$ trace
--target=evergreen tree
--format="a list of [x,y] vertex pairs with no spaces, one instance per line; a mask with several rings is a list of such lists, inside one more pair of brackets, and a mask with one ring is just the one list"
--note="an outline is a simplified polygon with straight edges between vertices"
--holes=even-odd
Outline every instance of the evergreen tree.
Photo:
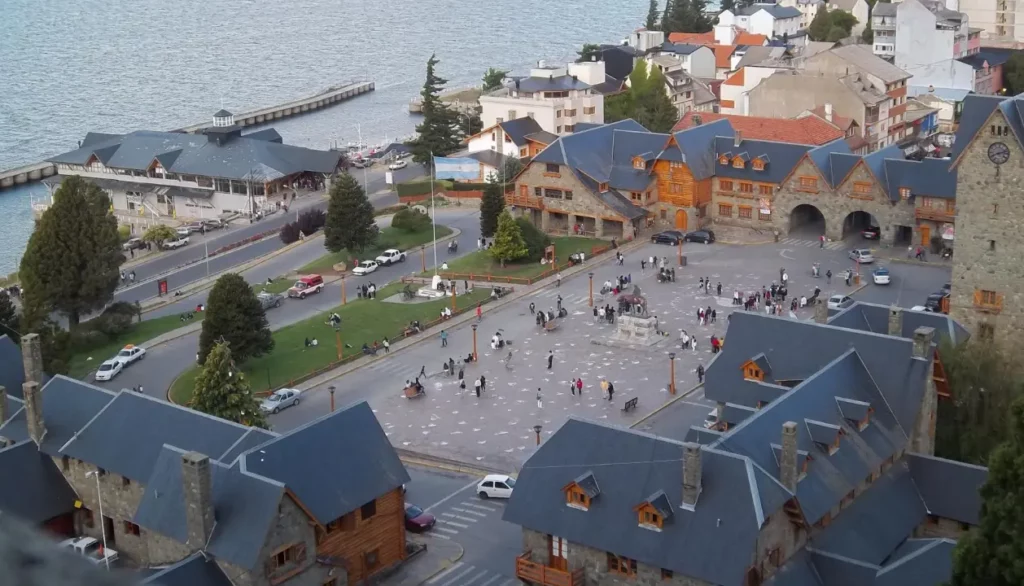
[[440,77],[434,72],[439,60],[432,54],[427,63],[426,79],[420,94],[423,120],[416,128],[418,136],[409,143],[414,162],[431,167],[433,163],[432,156],[441,157],[458,150],[461,144],[455,129],[457,125],[456,115],[441,100],[440,95],[447,80]]
[[636,120],[650,131],[660,133],[669,133],[679,120],[678,110],[669,97],[666,88],[666,81],[663,73],[656,66],[651,72],[646,82],[646,88],[644,93],[634,97],[636,104]]
[[18,322],[19,321],[17,311],[6,289],[0,288],[0,335],[7,335],[17,340],[17,333],[19,329]]
[[497,227],[493,243],[489,251],[492,257],[500,262],[503,268],[508,261],[515,261],[528,255],[529,251],[519,226],[506,209],[499,214]]
[[200,373],[196,378],[194,392],[190,407],[213,416],[245,425],[268,429],[267,421],[245,376],[234,363],[228,343],[221,341],[215,344],[207,356]]
[[666,0],[666,4],[664,10],[663,10],[659,29],[665,33],[665,41],[668,41],[669,34],[673,32],[671,28],[672,20],[672,16],[674,9],[675,0]]
[[376,242],[379,231],[374,219],[374,210],[360,184],[349,173],[341,173],[331,185],[326,223],[324,228],[325,238],[325,247],[333,253],[346,249],[351,252],[362,251]]
[[491,174],[488,178],[487,184],[483,192],[480,209],[481,213],[480,217],[481,235],[487,238],[493,237],[497,229],[499,216],[505,211],[504,187],[495,175]]
[[808,36],[814,41],[825,41],[831,29],[831,22],[828,9],[826,4],[822,4],[819,9],[808,28]]
[[588,62],[600,59],[600,52],[601,50],[600,45],[588,43],[583,45],[580,51],[578,51],[578,55],[577,62]]
[[646,95],[650,87],[649,80],[649,70],[646,60],[639,60],[632,71],[629,76],[629,91],[634,102],[638,96]]
[[670,15],[670,21],[671,31],[666,31],[666,33],[671,32],[703,32],[696,29],[696,21],[691,0],[674,0],[671,14]]
[[707,14],[707,4],[706,0],[691,0],[691,20],[692,32],[702,33],[711,31],[714,25],[714,19]]
[[24,291],[22,299],[26,313],[39,320],[53,312],[65,315],[72,330],[78,326],[82,314],[102,309],[111,300],[119,279],[119,267],[123,259],[117,222],[110,210],[110,200],[102,190],[78,176],[68,176],[56,191],[53,204],[38,221],[28,243],[19,271]]
[[735,0],[721,0],[720,5],[721,10],[724,11],[728,10],[729,11],[735,13],[737,8]]
[[960,539],[954,552],[951,586],[1018,586],[1024,583],[1024,462],[1024,399],[1017,399],[1010,408],[1010,433],[1007,440],[993,451],[989,461],[988,479],[981,491],[982,503],[979,526]]
[[645,28],[650,31],[657,30],[658,24],[658,0],[649,0],[649,8],[645,23]]
[[482,80],[483,82],[482,91],[486,93],[500,88],[505,77],[510,72],[490,67],[485,73]]
[[143,241],[152,243],[159,246],[165,241],[169,240],[173,240],[178,237],[177,232],[172,228],[166,225],[159,224],[150,227],[146,229],[142,236]]
[[198,361],[204,364],[209,353],[217,343],[223,341],[228,343],[232,349],[232,355],[241,362],[270,352],[275,346],[264,311],[253,290],[239,274],[227,273],[217,279],[209,294],[199,342],[199,352]]

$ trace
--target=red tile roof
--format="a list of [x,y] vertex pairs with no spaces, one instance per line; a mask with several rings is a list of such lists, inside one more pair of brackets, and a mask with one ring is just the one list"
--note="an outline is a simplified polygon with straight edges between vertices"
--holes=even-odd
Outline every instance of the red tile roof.
[[734,129],[740,132],[744,138],[749,139],[815,145],[822,145],[844,137],[844,132],[823,120],[813,117],[790,119],[719,114],[707,112],[687,112],[675,127],[675,131],[687,129],[693,126],[693,117],[698,115],[703,123],[724,119],[729,120]]
[[671,43],[691,44],[706,45],[715,43],[714,31],[710,31],[705,33],[690,33],[680,32],[670,33],[668,39]]
[[747,32],[741,30],[733,41],[733,45],[759,46],[763,46],[768,40],[767,36],[759,34],[754,34]]
[[737,47],[733,45],[712,45],[715,54],[716,62],[716,68],[722,68],[731,69],[731,58]]
[[824,105],[815,108],[810,111],[817,117],[826,122],[829,122],[844,131],[848,130],[853,123],[854,125],[854,120],[850,118],[838,115],[833,111],[832,120],[830,121],[826,118]]

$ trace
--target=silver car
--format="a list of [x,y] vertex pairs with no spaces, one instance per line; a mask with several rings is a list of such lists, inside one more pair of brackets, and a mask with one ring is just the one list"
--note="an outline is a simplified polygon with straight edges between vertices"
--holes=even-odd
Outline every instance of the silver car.
[[263,412],[275,414],[285,408],[298,405],[300,401],[299,396],[301,391],[297,389],[290,389],[286,388],[276,391],[270,395],[261,403],[260,408]]
[[849,254],[849,258],[853,259],[861,264],[869,264],[874,262],[873,254],[870,249],[852,249]]

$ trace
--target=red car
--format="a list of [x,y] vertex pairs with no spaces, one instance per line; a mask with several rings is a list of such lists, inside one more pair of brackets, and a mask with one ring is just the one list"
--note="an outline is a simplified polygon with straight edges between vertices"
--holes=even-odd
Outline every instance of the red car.
[[436,520],[434,516],[425,512],[420,508],[414,505],[407,504],[405,508],[405,526],[408,532],[424,532],[435,526]]

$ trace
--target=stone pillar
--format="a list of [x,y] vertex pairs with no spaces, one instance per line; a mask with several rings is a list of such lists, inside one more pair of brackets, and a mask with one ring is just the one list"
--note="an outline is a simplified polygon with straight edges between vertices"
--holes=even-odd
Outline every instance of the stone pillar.
[[595,218],[595,237],[600,238],[604,237],[604,232],[603,219],[598,217],[599,218]]
[[791,493],[795,493],[799,476],[797,450],[797,423],[790,421],[783,423],[780,462],[780,481]]
[[209,457],[196,452],[188,452],[182,455],[182,471],[183,495],[185,506],[187,537],[186,545],[193,550],[197,550],[205,548],[214,527],[215,519],[212,498],[212,481]]
[[549,230],[550,224],[550,213],[546,210],[541,210],[541,221],[540,230],[545,233]]
[[935,422],[936,422],[938,398],[933,375],[933,361],[935,357],[932,348],[935,330],[930,327],[919,327],[914,331],[913,344],[913,352],[915,359],[925,360],[929,366],[925,373],[925,390],[920,407],[910,439],[910,449],[915,452],[930,455],[934,454]]
[[900,307],[894,305],[890,307],[888,322],[888,335],[902,337],[903,325],[903,313]]
[[43,371],[41,349],[41,340],[38,334],[30,333],[21,337],[21,344],[24,370],[25,372],[25,381],[32,382],[42,383],[42,375]]
[[914,330],[913,347],[914,356],[931,360],[932,356],[931,348],[934,337],[935,329],[930,327],[921,326]]
[[701,488],[702,467],[701,452],[701,448],[699,444],[691,442],[684,444],[683,479],[683,506],[694,507],[697,501]]
[[41,444],[45,436],[46,432],[42,411],[40,386],[38,382],[31,381],[23,384],[23,394],[24,406],[26,413],[26,419],[29,436],[37,445]]
[[815,303],[814,312],[814,321],[820,324],[826,324],[828,320],[828,310],[827,303],[821,299],[817,299]]
[[716,417],[719,424],[723,420],[726,403],[720,401],[716,403]]

